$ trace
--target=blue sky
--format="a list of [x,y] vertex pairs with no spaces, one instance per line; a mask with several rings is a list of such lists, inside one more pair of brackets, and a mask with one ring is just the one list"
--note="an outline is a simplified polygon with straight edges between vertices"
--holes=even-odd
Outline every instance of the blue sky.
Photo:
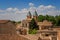
[[27,14],[28,14],[29,10],[30,11],[32,15],[34,14],[35,10],[37,11],[38,15],[52,15],[53,16],[60,15],[60,0],[0,0],[0,20],[10,20],[19,21],[25,19]]
[[60,5],[58,4],[60,4],[60,0],[0,0],[0,9],[5,9],[11,7],[15,8],[14,7],[21,9],[24,8],[28,8],[29,6],[28,5],[30,2],[35,4],[35,6],[44,5],[51,5],[56,6],[59,10],[60,8],[59,9]]

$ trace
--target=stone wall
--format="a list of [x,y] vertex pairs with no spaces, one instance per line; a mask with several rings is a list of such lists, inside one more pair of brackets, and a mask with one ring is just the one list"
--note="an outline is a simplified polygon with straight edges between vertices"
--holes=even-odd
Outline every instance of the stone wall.
[[53,30],[57,31],[57,40],[60,40],[60,28],[53,28]]
[[22,37],[18,35],[13,35],[5,34],[1,35],[0,33],[0,40],[29,40],[26,38]]
[[0,34],[15,34],[16,30],[16,28],[15,24],[11,23],[13,22],[9,22],[7,23],[0,23]]
[[8,23],[0,23],[0,40],[29,40],[26,38],[22,37],[18,35],[17,36],[16,29],[16,25],[10,21],[6,22]]

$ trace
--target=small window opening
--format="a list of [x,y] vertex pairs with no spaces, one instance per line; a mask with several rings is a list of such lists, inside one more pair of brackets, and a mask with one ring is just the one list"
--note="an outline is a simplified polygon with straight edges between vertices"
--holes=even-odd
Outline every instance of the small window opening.
[[49,34],[45,34],[45,36],[49,36]]

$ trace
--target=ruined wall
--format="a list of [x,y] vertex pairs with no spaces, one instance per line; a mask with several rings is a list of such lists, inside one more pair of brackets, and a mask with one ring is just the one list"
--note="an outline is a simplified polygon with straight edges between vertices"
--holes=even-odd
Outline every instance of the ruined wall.
[[0,34],[14,34],[16,32],[16,28],[15,24],[11,23],[13,22],[9,22],[7,23],[0,23]]
[[9,35],[5,34],[1,35],[0,33],[0,40],[27,40],[29,39],[16,35]]
[[57,31],[57,40],[60,40],[60,28],[53,28],[53,30]]
[[15,24],[11,22],[6,22],[8,23],[0,23],[0,40],[28,40],[28,39],[20,36],[16,34],[16,25]]

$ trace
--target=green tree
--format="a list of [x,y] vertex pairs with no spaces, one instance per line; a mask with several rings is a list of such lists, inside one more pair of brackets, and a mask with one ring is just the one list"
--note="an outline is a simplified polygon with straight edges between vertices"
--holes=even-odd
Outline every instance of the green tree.
[[35,29],[32,30],[31,28],[29,31],[29,34],[36,34],[37,30]]
[[15,24],[17,22],[15,21],[10,21]]
[[17,22],[18,24],[22,22],[20,21]]
[[35,20],[33,18],[30,23],[30,29],[34,30],[32,29],[38,29],[38,26]]
[[49,22],[49,15],[45,15],[45,20],[48,20]]
[[60,26],[60,14],[59,16],[55,16],[56,23],[55,24],[56,26]]
[[55,22],[55,17],[54,16],[46,15],[45,18],[47,20],[53,22],[54,25],[56,21]]
[[38,21],[41,22],[45,19],[45,16],[41,15],[38,16]]

